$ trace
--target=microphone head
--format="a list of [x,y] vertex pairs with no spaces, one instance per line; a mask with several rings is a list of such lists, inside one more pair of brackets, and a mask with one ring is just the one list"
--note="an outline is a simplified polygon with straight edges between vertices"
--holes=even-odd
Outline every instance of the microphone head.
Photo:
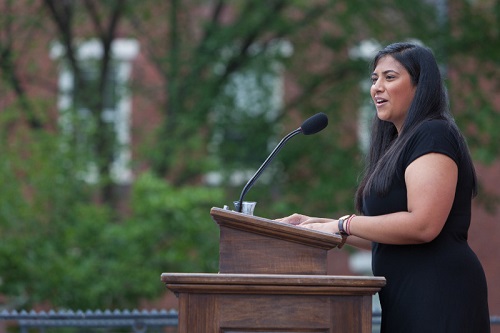
[[300,128],[303,134],[305,135],[309,135],[314,134],[324,129],[328,124],[328,117],[323,113],[317,113],[309,118],[303,122]]

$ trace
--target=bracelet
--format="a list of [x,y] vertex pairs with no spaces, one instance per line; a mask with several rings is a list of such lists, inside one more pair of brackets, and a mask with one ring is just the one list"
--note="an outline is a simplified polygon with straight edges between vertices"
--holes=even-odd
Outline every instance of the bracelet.
[[346,226],[346,233],[349,235],[351,235],[350,224],[352,220],[352,219],[357,215],[353,214],[347,219]]

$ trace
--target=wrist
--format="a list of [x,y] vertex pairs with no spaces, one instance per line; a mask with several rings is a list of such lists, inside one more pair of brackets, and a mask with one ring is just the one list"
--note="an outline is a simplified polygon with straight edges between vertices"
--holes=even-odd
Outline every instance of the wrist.
[[348,235],[352,235],[351,230],[351,222],[355,216],[357,215],[353,214],[351,215],[350,215],[347,219],[345,223],[345,229]]
[[349,234],[347,228],[346,223],[349,219],[352,216],[350,215],[346,215],[341,217],[338,219],[338,226],[339,234],[345,236],[349,236]]
[[346,241],[349,235],[346,229],[346,222],[350,217],[350,215],[346,215],[341,217],[338,219],[338,227],[339,233],[342,238],[342,241],[340,245],[338,245],[339,250],[341,248],[342,248]]

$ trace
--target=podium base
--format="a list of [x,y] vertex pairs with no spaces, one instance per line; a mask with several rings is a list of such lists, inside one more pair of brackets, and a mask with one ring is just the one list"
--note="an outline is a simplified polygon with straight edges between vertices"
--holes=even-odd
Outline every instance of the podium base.
[[197,273],[193,274],[175,273],[163,273],[161,278],[168,288],[179,297],[179,333],[238,333],[261,332],[286,333],[351,332],[371,333],[372,325],[372,295],[379,291],[385,284],[385,279],[378,277],[362,277],[315,275],[217,274]]

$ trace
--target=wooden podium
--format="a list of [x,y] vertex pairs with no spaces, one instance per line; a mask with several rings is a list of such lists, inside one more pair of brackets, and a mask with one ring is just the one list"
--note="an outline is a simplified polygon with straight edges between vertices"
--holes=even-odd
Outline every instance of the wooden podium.
[[379,277],[326,276],[327,251],[338,246],[341,241],[340,236],[305,229],[267,219],[212,207],[211,216],[220,228],[219,274],[192,273],[162,273],[161,280],[179,297],[179,333],[248,333],[252,332],[269,333],[371,333],[372,321],[372,296],[385,285],[385,278]]

